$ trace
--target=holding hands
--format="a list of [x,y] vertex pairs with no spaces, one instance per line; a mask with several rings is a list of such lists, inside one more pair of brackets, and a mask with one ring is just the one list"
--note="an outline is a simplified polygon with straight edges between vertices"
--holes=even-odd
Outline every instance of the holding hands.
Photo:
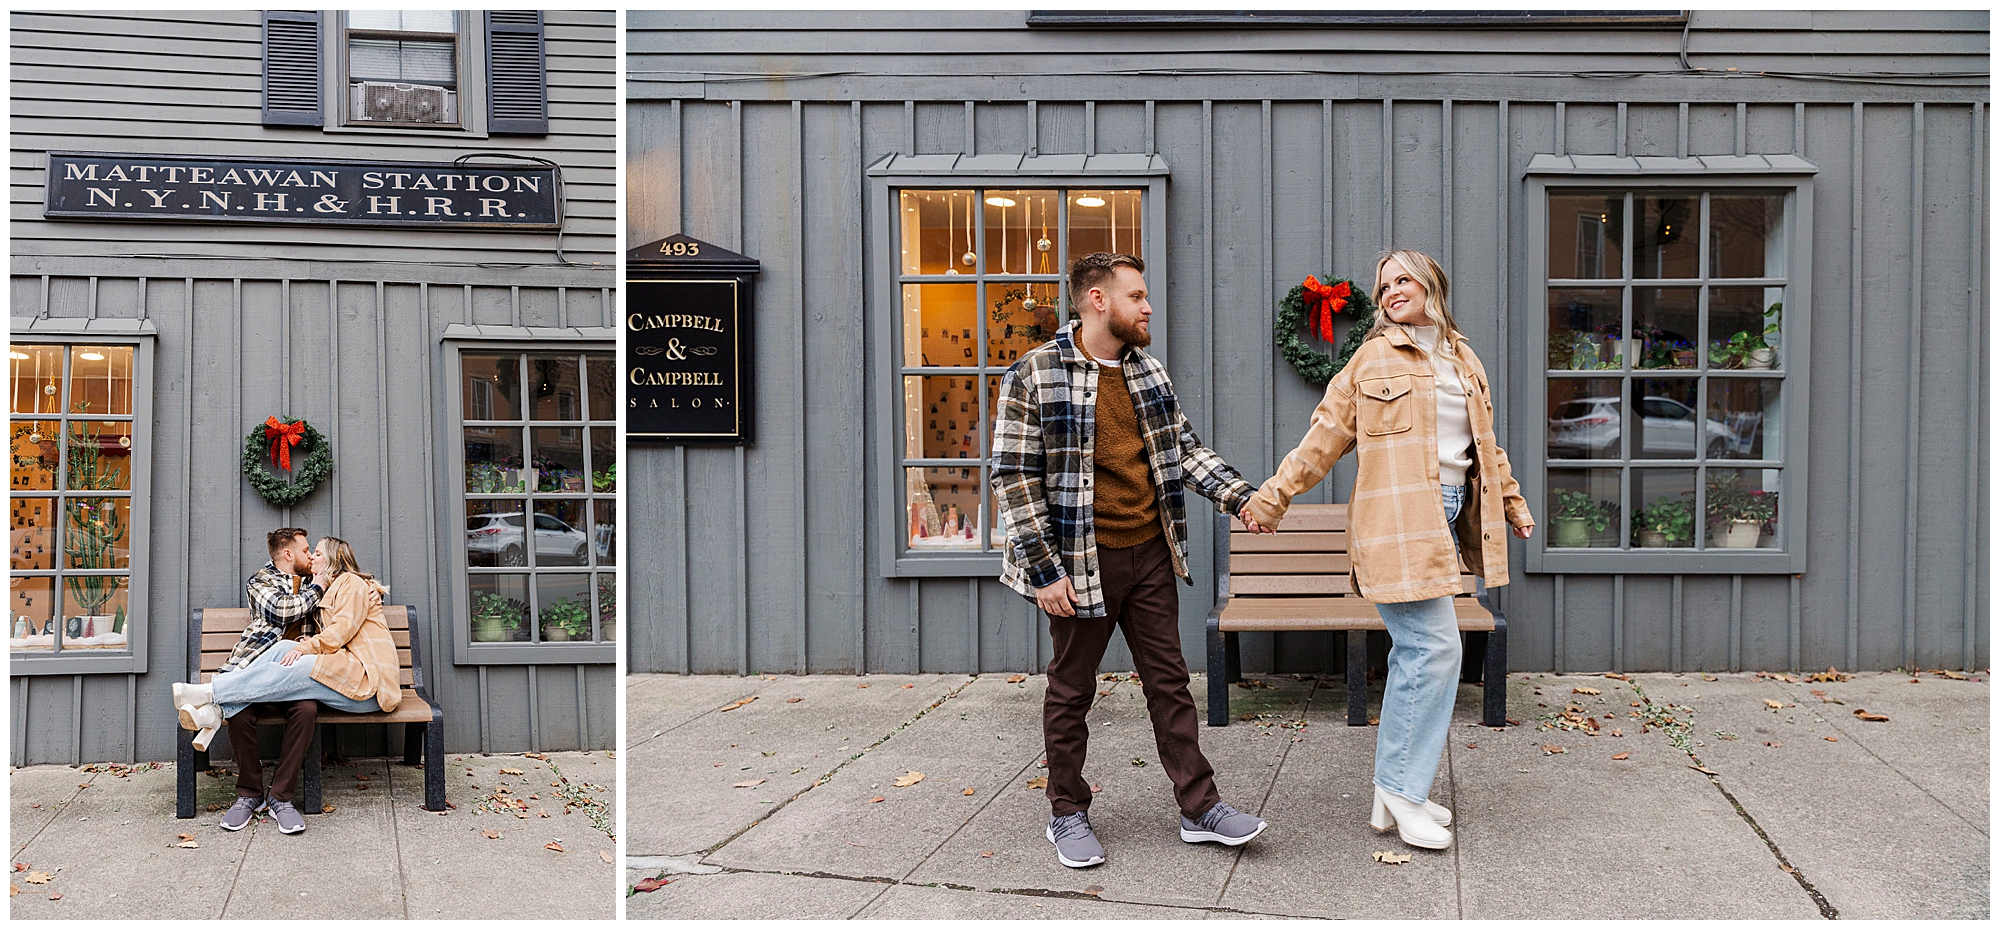
[[1273,528],[1263,526],[1257,522],[1247,505],[1237,513],[1239,519],[1247,529],[1256,534],[1273,534],[1277,531]]

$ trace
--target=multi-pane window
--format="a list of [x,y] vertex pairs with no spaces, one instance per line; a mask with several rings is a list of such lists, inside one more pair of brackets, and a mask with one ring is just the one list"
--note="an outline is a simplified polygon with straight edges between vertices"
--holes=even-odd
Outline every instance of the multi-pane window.
[[467,349],[460,355],[464,538],[471,643],[607,642],[615,639],[615,502],[617,482],[616,383],[612,355],[603,351]]
[[14,343],[10,350],[10,652],[14,654],[97,654],[130,652],[134,625],[143,622],[144,601],[133,595],[133,507],[142,427],[134,413],[136,345]]
[[1559,190],[1548,193],[1546,309],[1546,476],[1547,548],[1788,549],[1779,512],[1787,467],[1784,406],[1788,396],[1783,314],[1788,287],[1787,192],[1741,188],[1686,189]]
[[459,124],[459,42],[457,13],[447,10],[411,11],[377,10],[353,10],[346,13],[345,49],[349,121],[361,124],[399,123],[435,126]]
[[1005,546],[989,489],[990,447],[1000,379],[1023,354],[1052,338],[1069,317],[1066,270],[1073,257],[1103,250],[1142,256],[1142,193],[1135,189],[905,189],[898,191],[900,350],[898,365],[902,396],[902,513],[908,552],[992,552]]

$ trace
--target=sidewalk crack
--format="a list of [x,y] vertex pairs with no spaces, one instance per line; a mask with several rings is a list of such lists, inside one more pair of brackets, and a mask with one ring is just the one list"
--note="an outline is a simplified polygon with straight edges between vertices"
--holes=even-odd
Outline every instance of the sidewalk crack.
[[[80,784],[76,789],[72,789],[70,794],[55,803],[49,811],[49,818],[15,849],[14,858],[19,859],[26,848],[60,817],[81,794],[85,788]],[[92,784],[99,775],[93,772],[84,784]]]
[[[1277,764],[1256,809],[1256,816],[1261,818],[1280,777],[1292,747],[1297,743],[1287,738]],[[1237,869],[1246,850],[1244,846],[1234,848],[1234,855],[1213,907],[1220,908]],[[1321,682],[1320,676],[1315,675],[1299,708],[1297,720],[1303,722],[1307,719]]]
[[[627,753],[676,730],[719,713],[724,708],[732,705],[722,704],[652,734],[625,747]],[[753,689],[748,696],[759,696],[775,682],[760,681],[758,686]]]

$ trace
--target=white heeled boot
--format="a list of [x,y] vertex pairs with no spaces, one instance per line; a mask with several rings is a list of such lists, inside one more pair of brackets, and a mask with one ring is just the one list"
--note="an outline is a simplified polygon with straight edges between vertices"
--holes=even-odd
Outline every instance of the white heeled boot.
[[1427,800],[1424,805],[1425,810],[1440,827],[1448,827],[1452,824],[1453,816],[1450,810],[1432,801]]
[[[214,703],[212,684],[193,684],[174,681],[172,685],[172,701],[177,708],[188,705],[198,705]],[[181,718],[182,728],[187,729],[199,729],[192,723],[187,715],[183,714]]]
[[1426,849],[1445,849],[1451,845],[1453,838],[1450,832],[1434,820],[1425,806],[1408,801],[1377,786],[1369,825],[1378,832],[1387,833],[1393,826],[1406,844]]
[[194,749],[201,752],[206,752],[223,721],[220,706],[214,702],[199,704],[185,704],[178,708],[184,727],[197,730],[191,742]]

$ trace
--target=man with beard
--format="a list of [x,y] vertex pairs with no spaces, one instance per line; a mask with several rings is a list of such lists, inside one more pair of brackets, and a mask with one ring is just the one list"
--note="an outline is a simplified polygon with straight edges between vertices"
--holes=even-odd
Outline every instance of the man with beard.
[[1045,834],[1065,866],[1079,868],[1103,862],[1103,850],[1087,818],[1093,792],[1082,773],[1088,740],[1086,716],[1096,692],[1095,674],[1114,628],[1123,628],[1142,684],[1162,766],[1174,784],[1183,841],[1242,845],[1263,831],[1266,822],[1221,802],[1210,766],[1198,746],[1199,719],[1181,649],[1175,578],[1193,584],[1186,566],[1185,488],[1195,490],[1258,531],[1244,509],[1255,489],[1213,451],[1204,447],[1180,409],[1164,367],[1146,352],[1152,310],[1138,257],[1100,252],[1081,257],[1071,267],[1069,285],[1075,319],[1050,341],[1024,355],[1001,382],[994,439],[992,480],[1008,533],[1002,580],[1049,614],[1053,647],[1043,712],[1051,818]]

